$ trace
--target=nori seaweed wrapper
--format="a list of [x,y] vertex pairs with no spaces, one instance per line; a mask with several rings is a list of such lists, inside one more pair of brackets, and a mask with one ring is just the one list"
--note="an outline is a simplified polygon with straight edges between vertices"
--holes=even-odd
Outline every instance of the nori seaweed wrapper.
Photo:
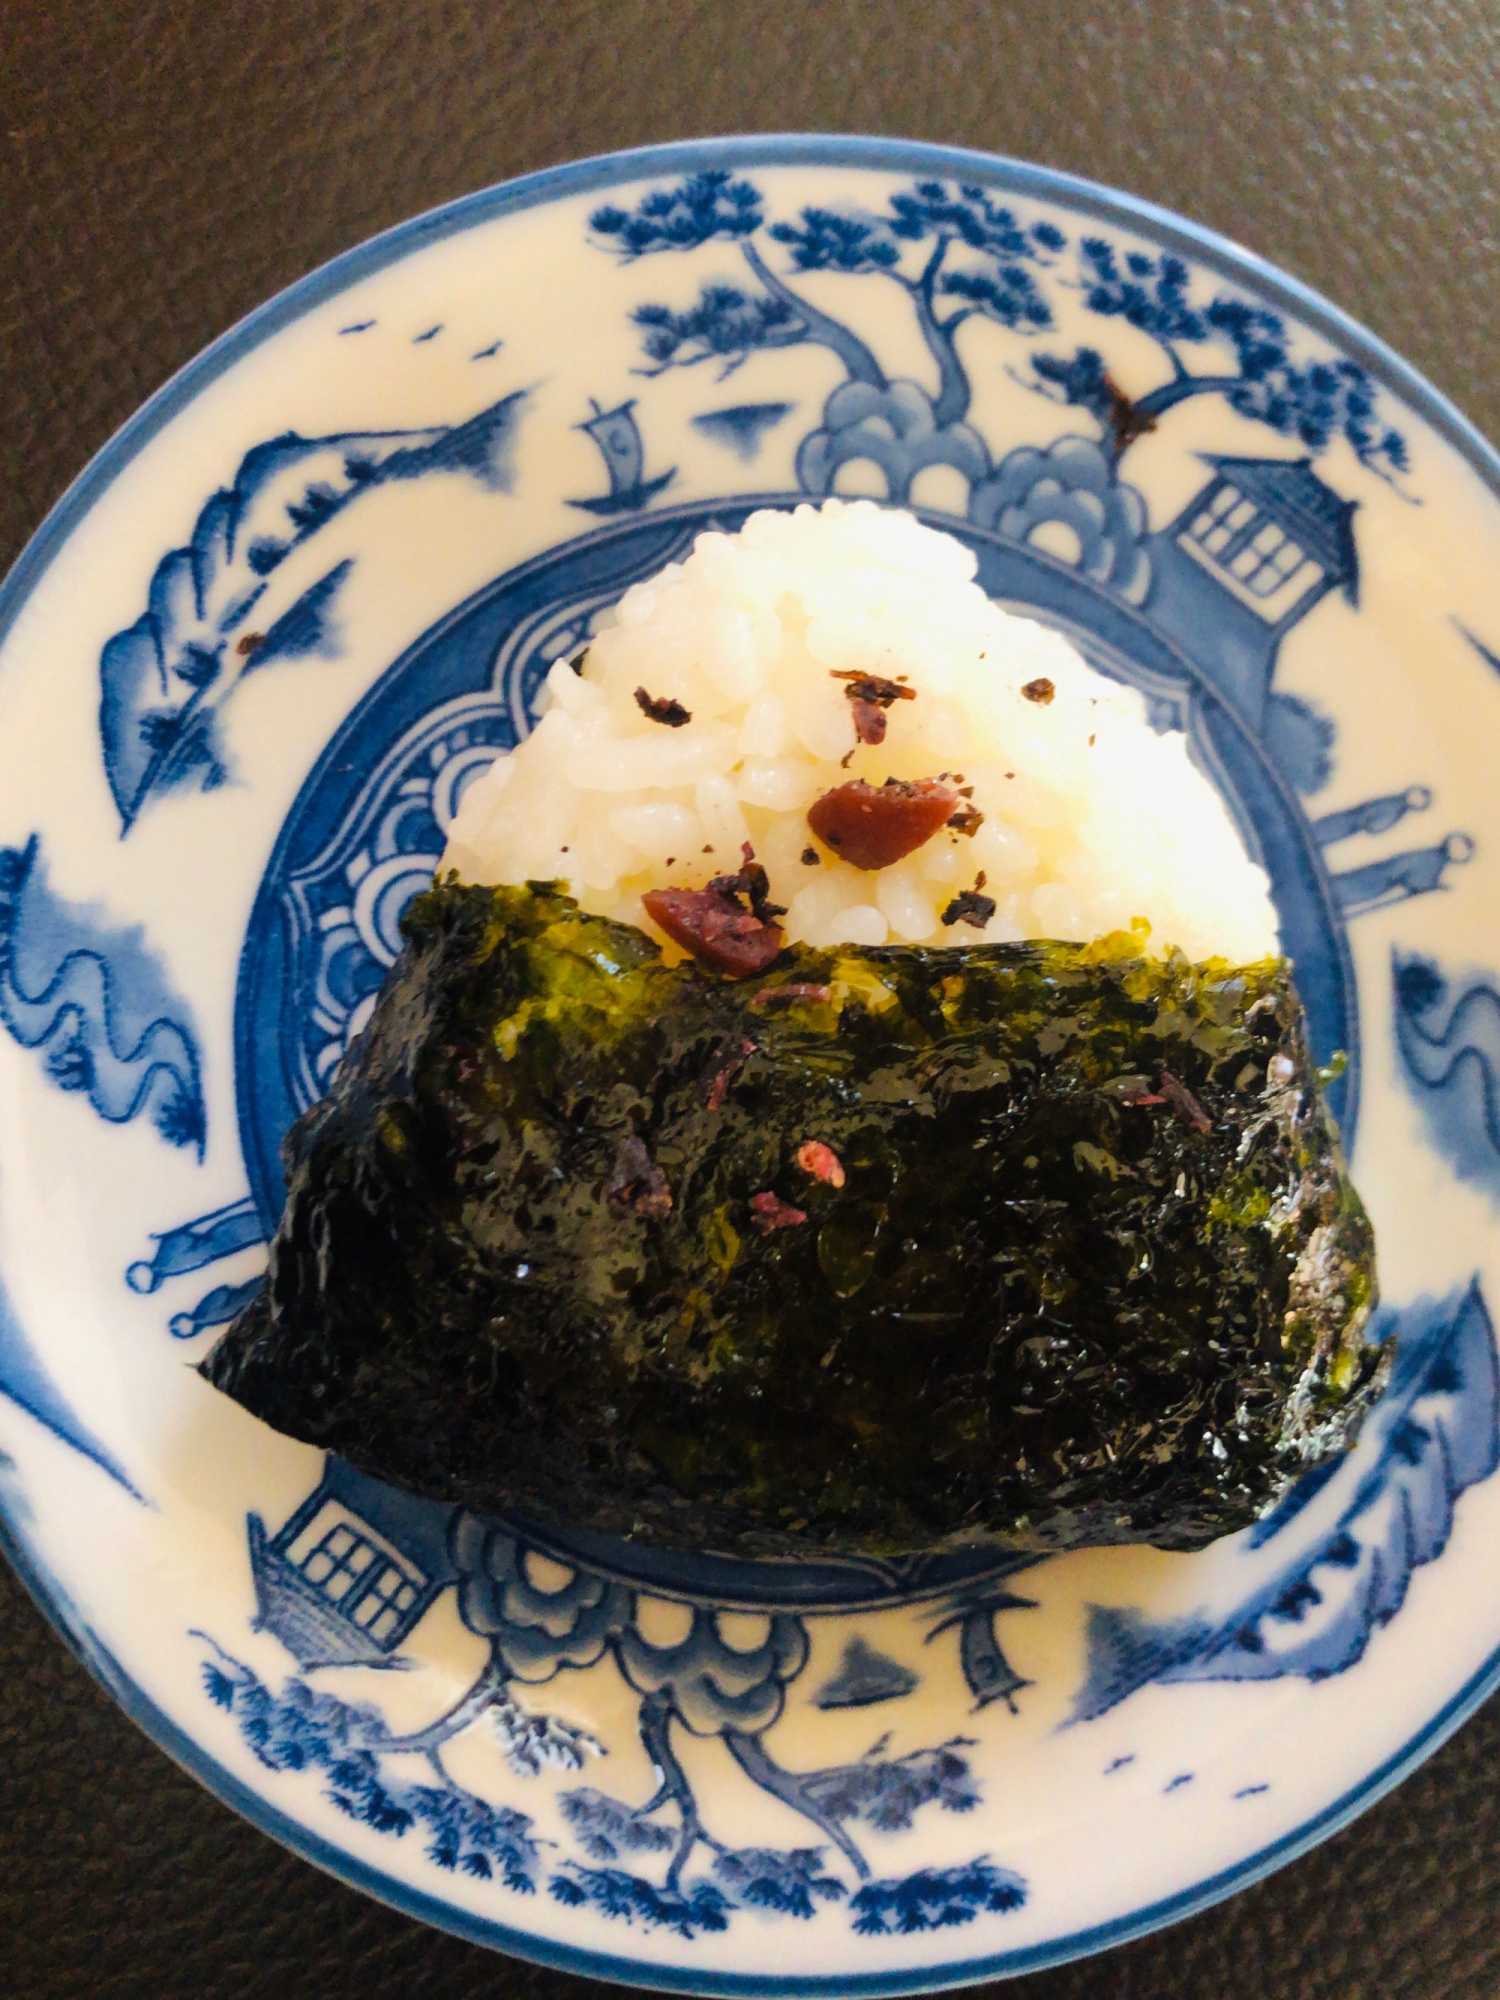
[[411,905],[404,952],[330,1094],[291,1130],[283,1150],[290,1191],[263,1288],[202,1364],[206,1377],[276,1427],[410,1490],[488,1512],[693,1548],[894,1550],[989,1539],[1037,1551],[1119,1540],[1190,1549],[1253,1521],[1297,1473],[1346,1447],[1382,1379],[1382,1358],[1363,1338],[1375,1288],[1372,1237],[1311,1068],[1289,964],[1144,958],[1138,938],[944,948],[787,948],[764,977],[735,984],[663,957],[642,931],[584,914],[557,885],[476,889],[450,879]]

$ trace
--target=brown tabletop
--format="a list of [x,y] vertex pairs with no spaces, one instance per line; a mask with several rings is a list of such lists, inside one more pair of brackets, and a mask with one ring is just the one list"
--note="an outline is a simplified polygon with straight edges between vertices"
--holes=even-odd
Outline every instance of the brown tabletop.
[[[558,0],[524,7],[513,0],[281,0],[146,0],[131,9],[58,0],[11,9],[0,45],[0,417],[11,440],[0,498],[0,569],[9,564],[68,480],[144,397],[231,321],[319,262],[406,215],[487,184],[580,155],[696,134],[798,129],[878,132],[988,148],[1083,174],[1156,201],[1240,240],[1322,291],[1415,363],[1491,437],[1500,437],[1500,376],[1486,364],[1491,316],[1499,302],[1500,16],[1490,0],[1402,8],[1360,0],[1260,9],[1214,0],[1117,0],[1115,5],[866,0]],[[71,1658],[0,1563],[0,1988],[5,1994],[311,2000],[582,1993],[587,1982],[526,1967],[429,1931],[332,1882],[232,1816],[148,1744]],[[1408,1783],[1315,1853],[1205,1915],[1098,1959],[1013,1982],[1016,2000],[1082,1995],[1444,2000],[1500,1994],[1500,1709],[1492,1702]]]

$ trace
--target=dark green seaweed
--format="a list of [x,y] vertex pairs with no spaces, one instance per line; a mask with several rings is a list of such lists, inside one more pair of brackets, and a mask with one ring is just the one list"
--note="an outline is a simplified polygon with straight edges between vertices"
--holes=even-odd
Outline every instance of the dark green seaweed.
[[1380,1357],[1362,1338],[1375,1291],[1372,1238],[1311,1068],[1288,964],[1145,959],[1138,938],[924,949],[787,948],[764,977],[730,984],[688,963],[669,967],[643,932],[581,913],[556,884],[482,890],[448,880],[411,906],[405,951],[331,1094],[294,1127],[284,1147],[289,1191],[265,1286],[202,1364],[208,1378],[276,1427],[414,1491],[493,1512],[692,1547],[899,1549],[991,1537],[1034,1550],[1128,1540],[1189,1549],[1254,1520],[1295,1473],[1346,1447],[1379,1382]]

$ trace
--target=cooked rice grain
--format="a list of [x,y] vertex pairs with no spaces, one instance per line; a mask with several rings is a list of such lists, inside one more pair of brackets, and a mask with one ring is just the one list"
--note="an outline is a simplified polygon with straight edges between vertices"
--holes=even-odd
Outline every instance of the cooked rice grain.
[[[534,733],[469,786],[442,862],[477,884],[565,879],[585,909],[641,926],[680,957],[645,915],[640,898],[649,888],[698,886],[737,869],[747,840],[768,871],[787,937],[814,945],[908,943],[938,946],[1039,937],[1081,941],[1146,920],[1153,950],[1252,961],[1278,949],[1267,876],[1248,857],[1217,792],[1188,759],[1183,735],[1152,730],[1140,696],[1093,671],[1056,631],[999,609],[974,582],[976,558],[955,539],[867,500],[753,513],[739,534],[701,533],[688,559],[629,589],[576,672],[567,661],[551,668]],[[947,773],[971,791],[983,821],[973,833],[942,831],[895,866],[861,872],[812,839],[805,814],[817,797],[851,780],[924,779]],[[884,742],[857,744],[848,671],[904,682],[918,693],[888,706]],[[982,873],[996,912],[983,929],[942,923],[942,911]],[[655,702],[678,702],[691,720],[668,727],[643,711],[636,689]],[[1022,691],[1042,679],[1056,690],[1045,702]]]

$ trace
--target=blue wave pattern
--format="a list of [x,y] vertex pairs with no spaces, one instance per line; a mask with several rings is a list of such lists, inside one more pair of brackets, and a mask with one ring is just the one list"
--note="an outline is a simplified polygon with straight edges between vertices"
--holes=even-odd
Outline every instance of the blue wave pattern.
[[1398,953],[1393,958],[1396,1039],[1404,1074],[1426,1117],[1435,1142],[1461,1176],[1485,1187],[1494,1196],[1500,1199],[1500,987],[1491,977],[1473,976],[1458,992],[1430,959]]
[[163,556],[151,581],[146,609],[133,625],[111,637],[102,651],[100,726],[107,775],[125,832],[155,797],[191,782],[211,790],[228,774],[217,718],[244,676],[279,660],[338,656],[341,646],[335,608],[353,559],[335,562],[257,630],[272,573],[367,490],[438,473],[463,473],[493,491],[511,490],[512,447],[526,392],[515,392],[458,426],[387,432],[341,433],[309,440],[292,431],[248,451],[231,486],[212,494],[197,518],[190,543]]
[[1415,1568],[1440,1556],[1452,1532],[1456,1498],[1500,1466],[1500,1372],[1491,1320],[1477,1282],[1440,1303],[1426,1302],[1385,1318],[1379,1335],[1396,1343],[1391,1383],[1350,1455],[1306,1476],[1242,1544],[1237,1563],[1224,1565],[1223,1602],[1176,1622],[1158,1623],[1139,1610],[1093,1607],[1089,1619],[1087,1669],[1070,1720],[1098,1717],[1150,1682],[1266,1679],[1295,1674],[1317,1679],[1345,1671],[1363,1656],[1375,1632],[1399,1612]]
[[160,962],[146,945],[140,930],[111,927],[97,910],[69,905],[53,892],[47,881],[37,835],[22,848],[0,849],[0,1020],[16,1042],[40,1055],[47,1076],[61,1089],[84,1094],[103,1120],[121,1125],[145,1114],[169,1143],[203,1152],[207,1129],[199,1060],[184,1004],[173,995]]

